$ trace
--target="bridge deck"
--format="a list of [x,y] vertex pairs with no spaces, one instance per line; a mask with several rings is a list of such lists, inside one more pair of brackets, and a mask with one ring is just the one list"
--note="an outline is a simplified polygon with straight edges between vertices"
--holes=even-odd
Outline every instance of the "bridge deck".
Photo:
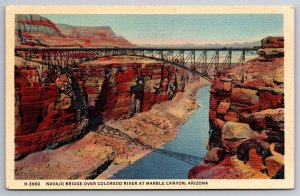
[[[157,48],[146,47],[140,48],[137,47],[133,48],[124,48],[114,47],[112,48],[15,48],[15,55],[30,61],[33,59],[39,59],[43,65],[44,69],[51,78],[51,74],[48,70],[52,71],[53,67],[59,76],[61,72],[68,73],[72,67],[76,67],[82,63],[95,60],[99,58],[115,56],[136,56],[158,60],[171,65],[179,67],[199,76],[211,81],[217,76],[220,71],[244,63],[246,58],[246,53],[248,54],[255,51],[255,48],[228,48],[230,47],[214,48]],[[238,53],[238,58],[234,58],[233,53]],[[221,56],[225,53],[225,56]]]
[[110,47],[106,48],[104,47],[100,48],[94,47],[81,47],[83,48],[77,47],[51,47],[39,48],[35,48],[29,47],[31,48],[15,48],[15,51],[51,51],[55,50],[60,51],[87,51],[106,50],[144,50],[163,51],[183,51],[181,50],[188,51],[256,51],[257,49],[249,47],[241,48],[232,48],[228,47],[218,48],[200,48],[202,47],[196,48],[183,48],[173,47],[175,48],[169,47],[162,48],[142,47],[131,48],[119,47]]

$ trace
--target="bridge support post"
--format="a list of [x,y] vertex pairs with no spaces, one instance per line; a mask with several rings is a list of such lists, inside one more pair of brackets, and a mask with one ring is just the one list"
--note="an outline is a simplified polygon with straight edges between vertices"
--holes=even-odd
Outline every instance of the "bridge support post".
[[207,57],[207,51],[203,51],[203,65],[204,69],[203,73],[208,74],[208,70]]
[[229,51],[229,67],[227,68],[231,68],[232,62],[232,51]]
[[210,67],[211,66],[213,66],[214,70],[214,78],[216,77],[218,72],[219,72],[219,66],[220,68],[219,61],[219,52],[218,50],[214,52],[216,53],[214,54],[212,59]]
[[195,51],[193,51],[195,50],[191,51],[191,65],[194,70],[196,68],[195,61],[196,57],[195,56]]
[[240,58],[238,62],[239,65],[245,63],[245,53],[246,53],[244,49],[241,54]]

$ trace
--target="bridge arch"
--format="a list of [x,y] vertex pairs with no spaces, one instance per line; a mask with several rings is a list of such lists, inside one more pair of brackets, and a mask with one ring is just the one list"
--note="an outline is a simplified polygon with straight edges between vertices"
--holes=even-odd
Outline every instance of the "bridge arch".
[[[256,51],[252,48],[194,48],[190,49],[168,48],[113,48],[15,48],[16,55],[20,55],[27,60],[31,60],[32,58],[41,59],[44,66],[49,66],[53,68],[65,70],[77,66],[82,63],[105,57],[120,56],[133,56],[157,60],[158,61],[162,61],[181,68],[193,73],[210,81],[212,81],[218,72],[231,67],[235,64],[240,64],[245,62],[246,52],[251,52]],[[232,52],[240,52],[240,57],[238,61],[234,63],[232,60]],[[226,56],[221,62],[220,60],[220,52],[226,52]],[[213,54],[209,58],[207,52],[212,52]]]
[[84,63],[94,61],[98,59],[112,57],[123,57],[121,56],[128,57],[139,57],[141,58],[154,60],[160,62],[171,65],[171,66],[175,66],[182,69],[186,70],[195,74],[196,75],[206,79],[207,80],[211,81],[212,79],[211,77],[202,73],[196,71],[192,68],[187,66],[183,66],[182,63],[161,58],[148,56],[140,55],[131,55],[117,54],[113,54],[115,55],[104,56],[96,57],[92,59],[90,59],[82,63]]

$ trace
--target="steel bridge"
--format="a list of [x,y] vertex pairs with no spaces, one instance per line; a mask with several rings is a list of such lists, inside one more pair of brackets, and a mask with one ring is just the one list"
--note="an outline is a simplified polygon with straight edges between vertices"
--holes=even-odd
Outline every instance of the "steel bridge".
[[[72,68],[76,67],[81,64],[86,62],[95,60],[102,57],[123,56],[134,56],[158,60],[183,69],[187,70],[195,75],[199,76],[211,81],[217,76],[217,73],[225,69],[244,63],[246,58],[246,55],[255,53],[257,49],[251,48],[121,48],[116,47],[112,48],[15,48],[15,55],[23,58],[27,61],[35,61],[41,63],[44,71],[48,78],[45,82],[50,82],[58,76],[67,72]],[[239,56],[238,60],[234,60],[233,56]]]
[[137,139],[132,137],[125,133],[121,131],[120,130],[104,124],[102,124],[93,132],[95,132],[101,135],[105,135],[121,139],[138,145],[146,149],[152,150],[157,153],[177,159],[197,167],[198,163],[204,159],[196,156],[195,156],[177,152],[172,151],[153,147],[153,146],[148,145]]

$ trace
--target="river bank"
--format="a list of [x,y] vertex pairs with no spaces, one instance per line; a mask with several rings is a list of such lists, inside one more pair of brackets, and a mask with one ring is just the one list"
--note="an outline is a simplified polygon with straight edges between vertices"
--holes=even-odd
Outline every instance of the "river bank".
[[113,179],[187,179],[190,168],[198,164],[204,157],[207,152],[207,144],[209,136],[209,122],[208,118],[209,102],[209,93],[210,85],[197,89],[196,98],[197,102],[200,103],[201,107],[195,110],[182,125],[179,126],[177,131],[176,137],[169,142],[164,144],[154,151],[148,154],[122,170],[111,177]]
[[[80,140],[74,143],[66,145],[56,149],[50,150],[46,150],[29,155],[23,159],[15,162],[16,179],[65,179],[88,178],[95,177],[97,174],[102,173],[96,179],[101,179],[108,178],[119,171],[147,154],[151,152],[143,147],[129,142],[121,138],[117,138],[107,135],[100,135],[94,132],[90,132]],[[185,87],[185,91],[177,94],[172,100],[163,102],[154,106],[147,112],[140,113],[129,119],[123,120],[111,120],[106,122],[106,124],[120,130],[133,138],[135,138],[146,144],[154,147],[158,147],[172,140],[176,135],[179,126],[183,124],[189,117],[199,106],[195,97],[198,89],[210,83],[202,79],[188,81]],[[101,168],[102,165],[108,166],[108,168]],[[68,169],[71,165],[73,169]],[[106,165],[110,162],[110,166]],[[106,169],[103,173],[100,172]]]
[[[109,121],[105,124],[120,130],[125,133],[147,145],[157,148],[173,140],[176,136],[179,126],[186,122],[192,114],[199,106],[199,104],[196,100],[196,94],[199,89],[209,84],[209,82],[203,79],[196,79],[186,84],[184,92],[178,94],[171,100],[155,105],[150,111],[137,114],[137,115],[129,119],[114,121]],[[113,147],[117,152],[117,156],[112,165],[105,171],[97,177],[97,179],[110,178],[114,174],[153,151],[148,150],[143,147],[130,144],[124,145],[121,148],[115,145],[119,143],[113,143],[110,141],[115,139],[110,138],[106,142]]]

